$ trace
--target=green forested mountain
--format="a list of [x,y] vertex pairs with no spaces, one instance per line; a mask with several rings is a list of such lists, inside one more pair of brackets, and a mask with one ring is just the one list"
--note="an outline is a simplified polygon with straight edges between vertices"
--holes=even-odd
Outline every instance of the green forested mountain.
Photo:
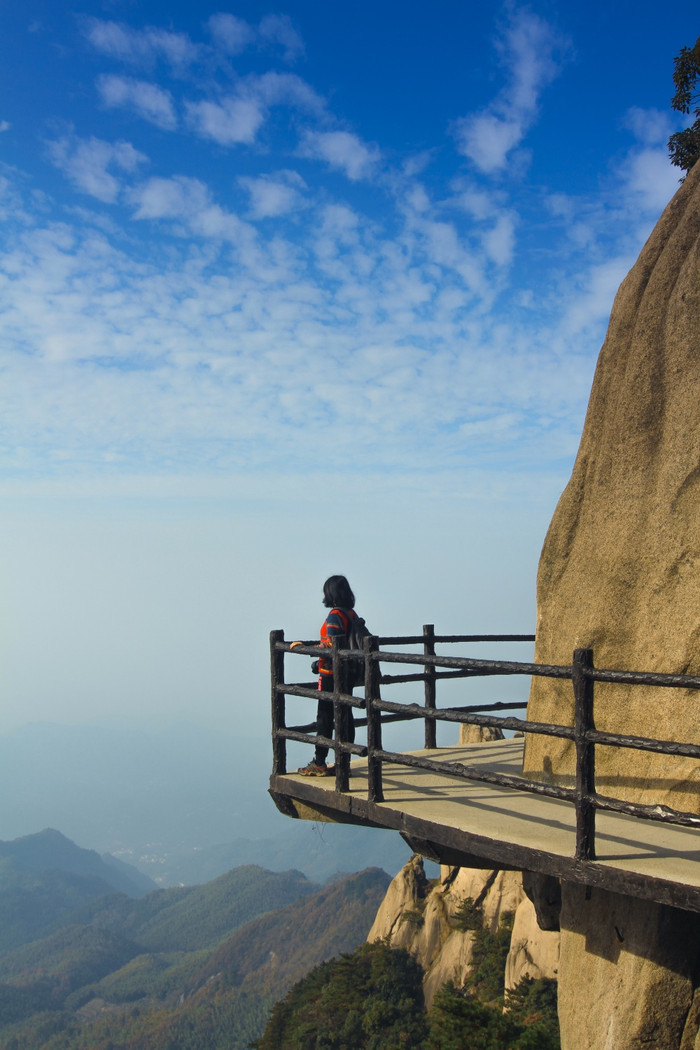
[[298,979],[321,960],[351,949],[364,940],[390,879],[376,868],[319,889],[297,872],[281,874],[252,866],[236,869],[206,885],[157,891],[137,900],[114,894],[87,902],[71,915],[71,924],[0,955],[0,1050],[89,1050],[107,1047],[143,1050],[169,1047],[241,1050],[262,1031],[270,1007]]
[[87,878],[99,879],[111,889],[136,898],[156,888],[155,883],[136,869],[111,857],[102,857],[94,850],[82,849],[61,833],[50,827],[41,832],[5,842],[0,842],[0,890],[5,887],[5,879],[21,873],[60,871]]
[[276,1004],[262,1038],[255,1044],[258,1050],[314,1050],[322,1048],[345,1050],[399,1050],[424,1047],[429,1025],[423,1008],[422,981],[423,973],[419,965],[403,949],[393,949],[382,943],[364,944],[351,956],[344,956],[322,964],[294,987],[285,999]]
[[41,833],[9,842],[0,842],[0,953],[50,934],[62,926],[72,922],[76,912],[97,899],[118,892],[125,900],[155,889],[153,882],[137,871],[115,861],[108,862],[94,851],[81,849],[58,832],[48,829]]
[[233,975],[245,986],[261,986],[276,999],[284,993],[298,977],[322,961],[348,950],[347,945],[352,942],[353,947],[364,941],[389,885],[389,877],[379,869],[368,870],[349,876],[280,911],[268,913],[247,924],[214,951],[197,976],[205,981],[221,973]]
[[78,914],[80,921],[121,932],[135,939],[145,949],[152,951],[194,950],[212,946],[243,924],[259,914],[280,908],[319,889],[298,871],[275,873],[253,865],[236,868],[205,885],[158,890],[138,900],[116,897],[93,901]]
[[25,873],[9,872],[0,863],[0,954],[51,933],[62,926],[73,921],[75,913],[90,902],[113,892],[112,888],[101,879],[77,875],[69,872],[37,872]]
[[137,946],[118,934],[88,926],[69,926],[40,941],[25,945],[0,958],[0,981],[3,985],[7,1007],[11,1010],[12,998],[9,990],[14,988],[30,995],[33,1003],[40,1003],[48,1008],[61,1006],[71,992],[125,965],[138,951]]
[[473,970],[465,988],[443,987],[429,1015],[424,1011],[420,968],[404,951],[363,943],[391,880],[376,867],[319,888],[297,871],[274,873],[254,865],[236,868],[204,885],[157,890],[139,898],[116,892],[103,878],[98,858],[50,832],[0,856],[0,1019],[0,1050],[244,1050],[258,1040],[259,1050],[559,1050],[553,982],[525,982],[509,997],[504,1015],[503,973],[510,935],[510,917],[493,933],[483,927],[473,906],[464,912],[475,935]]
[[275,1004],[263,1034],[253,1045],[258,1050],[559,1050],[555,982],[524,980],[515,992],[506,997],[507,1011],[503,1011],[502,969],[497,998],[486,1001],[481,997],[498,991],[489,980],[485,987],[482,974],[495,972],[502,953],[497,938],[485,931],[482,939],[481,976],[473,975],[461,990],[448,983],[438,992],[430,1013],[424,1013],[421,969],[408,953],[380,942],[362,945],[353,953],[321,964],[293,987],[286,997]]

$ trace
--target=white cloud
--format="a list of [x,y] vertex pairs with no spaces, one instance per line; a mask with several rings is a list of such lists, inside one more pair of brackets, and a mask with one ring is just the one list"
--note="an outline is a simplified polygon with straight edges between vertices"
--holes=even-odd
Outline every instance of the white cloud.
[[304,181],[296,172],[279,172],[276,176],[248,177],[240,177],[238,181],[250,194],[250,208],[252,217],[256,219],[276,217],[299,211],[306,206],[300,191],[306,188]]
[[11,128],[11,123],[3,119],[0,123],[0,133],[3,133],[7,131]]
[[198,179],[182,176],[168,178],[153,177],[132,191],[131,198],[136,207],[134,219],[155,221],[164,220],[171,221],[195,237],[218,241],[226,241],[236,245],[247,252],[251,251],[255,242],[255,230],[233,214],[214,202],[207,186]]
[[325,206],[322,212],[323,228],[325,232],[330,232],[333,236],[346,243],[357,244],[360,225],[360,215],[346,204],[333,204]]
[[428,194],[424,186],[414,182],[407,189],[405,195],[405,203],[408,210],[420,214],[424,214],[430,211],[432,207],[432,203]]
[[289,63],[304,55],[303,40],[288,16],[276,14],[264,16],[257,27],[232,14],[220,12],[210,16],[207,25],[215,46],[228,55],[238,55],[251,45],[258,44],[281,47],[283,51],[283,59]]
[[142,30],[135,30],[130,27],[119,23],[92,18],[85,22],[85,32],[88,39],[95,49],[109,56],[134,65],[149,66],[159,59],[165,59],[175,71],[181,71],[197,61],[201,54],[201,48],[192,42],[186,34],[173,32],[154,27],[148,27]]
[[264,108],[260,100],[252,97],[243,98],[233,96],[218,102],[205,101],[197,102],[186,102],[185,106],[189,122],[199,135],[205,138],[210,138],[221,145],[230,146],[243,143],[250,144],[255,141],[257,133],[264,121]]
[[540,92],[555,78],[560,69],[555,55],[563,45],[546,22],[524,8],[516,13],[506,34],[499,42],[503,62],[513,67],[513,77],[507,101],[519,113],[530,115],[536,108]]
[[268,73],[260,76],[251,76],[240,82],[234,94],[215,101],[186,102],[185,106],[190,125],[203,137],[212,139],[221,145],[252,144],[268,115],[269,106],[286,105],[321,115],[325,108],[325,103],[303,80],[292,74]]
[[594,331],[608,319],[615,294],[634,261],[633,255],[620,255],[592,266],[582,276],[581,283],[562,318],[560,332],[566,342],[583,333]]
[[381,153],[377,146],[364,144],[356,135],[343,131],[319,132],[307,131],[302,140],[300,151],[302,156],[323,160],[333,168],[340,170],[353,182],[370,178],[375,174],[381,159]]
[[635,197],[637,206],[641,205],[645,210],[658,215],[678,188],[678,169],[671,166],[666,148],[650,148],[632,151],[627,155],[621,175],[624,182]]
[[207,26],[217,47],[231,55],[238,55],[250,44],[254,41],[255,34],[251,26],[244,20],[229,13],[215,13],[208,19]]
[[509,153],[522,139],[526,129],[522,121],[505,119],[493,113],[484,113],[463,120],[458,130],[459,151],[471,159],[479,170],[485,173],[492,173],[504,167]]
[[432,159],[432,154],[430,150],[426,150],[409,157],[403,162],[402,169],[404,176],[408,178],[412,178],[423,173],[428,167]]
[[303,55],[304,51],[304,46],[302,38],[294,27],[291,20],[287,15],[269,14],[262,19],[259,25],[259,32],[262,39],[273,44],[278,44],[283,47],[285,60],[290,62]]
[[171,93],[149,82],[112,75],[103,75],[98,78],[97,85],[103,103],[110,108],[119,107],[128,108],[151,123],[165,130],[172,130],[178,125]]
[[461,183],[456,183],[453,188],[457,191],[453,201],[454,205],[460,208],[473,218],[477,220],[484,220],[492,217],[494,209],[494,202],[491,194],[483,190],[473,187],[462,188]]
[[208,189],[200,180],[180,176],[169,178],[153,177],[133,191],[133,200],[138,205],[135,215],[136,219],[188,219],[194,214],[209,206],[210,198]]
[[637,140],[645,146],[652,146],[665,145],[674,129],[669,115],[655,109],[643,109],[639,107],[631,107],[623,117],[623,126],[630,130]]
[[520,144],[536,117],[539,98],[542,91],[557,75],[559,68],[556,56],[564,45],[545,21],[525,8],[515,12],[503,37],[497,42],[502,64],[510,73],[509,82],[486,110],[462,118],[455,123],[453,130],[459,152],[468,157],[481,172],[491,174],[504,168],[513,149]]
[[65,136],[48,144],[49,156],[55,166],[64,172],[71,182],[84,192],[105,203],[114,203],[122,188],[122,181],[112,172],[115,168],[131,175],[147,161],[147,157],[138,151],[129,143],[121,141],[112,144],[93,137],[85,141],[74,136]]
[[487,257],[500,267],[508,266],[513,258],[515,243],[515,220],[512,214],[503,214],[498,217],[494,226],[483,235],[483,243]]
[[242,90],[260,98],[268,105],[286,105],[304,110],[320,117],[325,112],[326,106],[325,101],[302,79],[294,74],[267,73],[260,76],[247,78],[243,83]]
[[[408,458],[416,471],[433,470],[436,457],[446,470],[501,447],[505,457],[517,450],[517,458],[559,456],[584,408],[586,384],[571,381],[569,360],[580,368],[574,333],[565,360],[553,368],[549,329],[534,315],[530,331],[504,313],[487,315],[495,285],[486,267],[500,266],[505,258],[506,226],[493,228],[492,260],[477,257],[456,226],[422,214],[407,216],[405,228],[390,236],[356,210],[340,203],[318,208],[312,199],[298,241],[287,241],[278,227],[266,240],[219,203],[201,180],[182,177],[149,179],[131,193],[137,220],[164,224],[180,236],[148,264],[110,247],[104,236],[79,227],[50,231],[37,227],[0,260],[0,307],[4,318],[0,358],[6,377],[5,390],[25,389],[21,407],[5,400],[2,417],[14,448],[27,447],[25,473],[122,474],[131,470],[213,473],[296,468],[313,461],[330,429],[335,436],[332,461],[345,461],[360,440],[377,469],[401,470]],[[546,404],[555,421],[540,438],[525,416],[533,404]],[[276,172],[276,183],[302,189],[295,174]],[[48,467],[47,450],[58,449],[64,458]],[[31,353],[41,353],[50,371],[37,369]]]

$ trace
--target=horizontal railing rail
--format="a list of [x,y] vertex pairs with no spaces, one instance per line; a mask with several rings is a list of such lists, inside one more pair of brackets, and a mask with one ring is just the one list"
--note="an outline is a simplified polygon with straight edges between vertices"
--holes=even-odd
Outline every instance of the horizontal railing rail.
[[[424,626],[422,635],[366,638],[364,652],[341,648],[336,639],[332,649],[334,691],[327,696],[334,704],[335,726],[333,739],[316,736],[315,723],[287,728],[285,696],[319,699],[317,684],[285,683],[284,660],[286,653],[328,657],[328,650],[311,641],[291,647],[280,630],[271,633],[273,774],[286,773],[286,740],[317,744],[333,749],[336,756],[336,791],[345,792],[349,789],[349,763],[351,754],[368,759],[369,802],[383,802],[382,765],[401,765],[565,801],[574,806],[576,818],[576,860],[595,860],[595,814],[598,809],[680,826],[700,828],[700,816],[663,805],[636,804],[595,791],[595,746],[615,747],[700,759],[700,745],[596,730],[594,720],[594,683],[604,683],[671,688],[700,689],[700,676],[595,668],[591,649],[575,650],[571,665],[552,665],[435,654],[435,644],[534,642],[534,634],[435,635],[432,625]],[[442,722],[475,725],[519,733],[556,737],[574,741],[576,754],[575,785],[568,787],[412,753],[388,751],[382,745],[382,727],[390,723],[423,720],[425,728],[424,750],[436,749],[436,724]],[[442,679],[516,675],[571,680],[573,689],[574,717],[572,725],[537,722],[495,712],[527,709],[526,701],[503,701],[437,708],[436,685]],[[424,703],[386,700],[381,696],[381,686],[421,682],[424,688]],[[367,727],[367,746],[343,740],[343,709],[365,710],[365,717],[354,720],[356,727]],[[359,661],[364,664],[364,698],[354,697],[347,687],[349,664]],[[381,668],[392,663],[421,667],[418,673],[388,674]],[[395,652],[385,646],[420,646],[424,652]]]

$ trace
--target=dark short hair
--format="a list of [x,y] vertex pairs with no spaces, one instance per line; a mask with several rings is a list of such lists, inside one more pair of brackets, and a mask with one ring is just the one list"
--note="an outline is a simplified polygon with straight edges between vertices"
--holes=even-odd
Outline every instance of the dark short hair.
[[330,577],[325,581],[323,589],[323,604],[328,608],[338,607],[346,609],[352,609],[355,605],[355,597],[345,576],[339,575],[335,575]]

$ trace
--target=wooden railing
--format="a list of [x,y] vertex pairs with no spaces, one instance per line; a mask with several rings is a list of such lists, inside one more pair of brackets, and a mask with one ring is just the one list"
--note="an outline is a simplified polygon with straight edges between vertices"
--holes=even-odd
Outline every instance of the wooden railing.
[[[285,697],[296,696],[319,699],[317,683],[285,683],[285,654],[292,651],[281,630],[271,633],[273,775],[286,773],[286,740],[317,743],[334,750],[336,757],[335,787],[338,792],[348,792],[350,755],[368,758],[368,801],[383,802],[382,770],[385,763],[409,766],[468,780],[478,781],[567,801],[576,808],[576,860],[595,860],[595,817],[597,809],[614,811],[645,819],[700,829],[700,816],[663,806],[633,803],[598,793],[595,787],[595,752],[596,744],[700,759],[700,745],[596,731],[594,716],[594,684],[600,682],[671,688],[700,689],[700,676],[597,669],[594,665],[592,649],[575,649],[571,665],[565,666],[435,655],[435,643],[533,642],[533,635],[435,635],[433,625],[426,625],[421,636],[367,637],[364,653],[340,648],[337,638],[332,649],[334,691],[326,696],[334,703],[334,739],[319,737],[314,733],[315,723],[287,728]],[[410,753],[386,751],[382,745],[382,729],[387,723],[423,719],[425,726],[424,749],[436,748],[436,722],[441,721],[475,725],[573,740],[576,751],[575,786],[569,788],[456,763],[446,763]],[[439,709],[436,703],[436,687],[439,680],[496,675],[527,675],[571,680],[574,706],[574,725],[539,723],[512,716],[500,717],[495,711],[526,709],[526,702],[509,701]],[[398,703],[382,699],[380,686],[421,681],[424,685],[424,703]],[[343,740],[344,709],[364,709],[366,716],[355,720],[356,727],[367,726],[367,746]],[[347,686],[349,663],[360,660],[364,661],[364,698],[353,697]],[[397,664],[420,666],[420,673],[383,674],[380,665]],[[328,652],[307,641],[293,650],[294,654],[317,657]],[[391,651],[382,647],[418,645],[423,645],[423,654]]]

